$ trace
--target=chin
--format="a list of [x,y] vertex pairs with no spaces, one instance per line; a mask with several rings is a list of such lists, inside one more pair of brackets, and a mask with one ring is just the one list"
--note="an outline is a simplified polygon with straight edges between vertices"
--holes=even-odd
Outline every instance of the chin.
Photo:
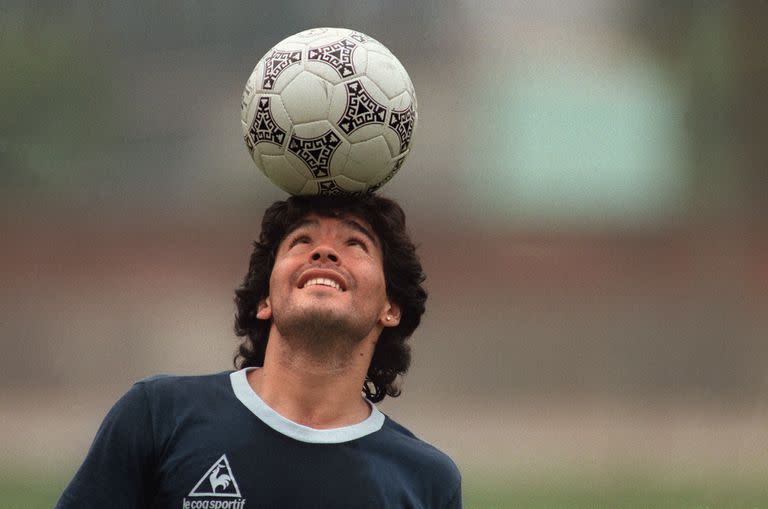
[[330,341],[343,338],[360,340],[368,334],[370,327],[366,327],[361,321],[358,313],[345,313],[336,306],[315,305],[298,308],[279,317],[275,317],[275,326],[284,336],[313,338],[314,341]]

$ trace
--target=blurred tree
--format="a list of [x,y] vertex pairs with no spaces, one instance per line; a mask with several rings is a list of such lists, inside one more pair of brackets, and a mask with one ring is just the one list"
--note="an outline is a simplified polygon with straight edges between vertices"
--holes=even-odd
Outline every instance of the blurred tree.
[[691,167],[695,192],[691,221],[695,227],[689,243],[699,292],[724,326],[719,331],[717,326],[689,336],[688,344],[698,361],[698,369],[724,388],[730,388],[731,399],[751,394],[764,400],[765,382],[765,332],[761,321],[764,313],[756,302],[765,295],[765,286],[760,285],[760,265],[765,266],[768,207],[768,146],[765,142],[768,132],[765,95],[768,88],[768,45],[766,39],[768,24],[768,3],[755,1],[719,2],[664,2],[660,0],[644,0],[634,4],[639,8],[630,19],[635,33],[677,74],[687,87],[687,122]]
[[664,2],[660,0],[645,0],[637,3],[638,9],[631,21],[634,30],[658,56],[668,62],[688,84],[688,114],[691,143],[692,173],[696,180],[698,202],[697,214],[707,214],[710,210],[717,216],[738,217],[750,223],[763,223],[768,214],[768,180],[764,171],[768,166],[768,128],[765,99],[768,88],[768,45],[765,40],[768,29],[768,2]]
[[65,21],[42,17],[33,22],[25,21],[30,17],[6,12],[3,21],[0,57],[0,108],[4,115],[0,116],[0,192],[4,198],[25,198],[17,192],[46,189],[60,191],[85,176],[78,166],[66,164],[79,158],[89,147],[102,141],[110,123],[109,84],[105,74],[105,65],[91,46],[78,39],[76,31]]

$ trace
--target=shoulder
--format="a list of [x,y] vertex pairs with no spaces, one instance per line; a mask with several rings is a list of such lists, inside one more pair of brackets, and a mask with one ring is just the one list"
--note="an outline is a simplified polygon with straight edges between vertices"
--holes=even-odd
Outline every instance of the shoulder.
[[387,416],[381,430],[389,448],[395,453],[406,459],[414,468],[419,470],[422,475],[427,472],[438,482],[443,486],[451,486],[460,484],[461,476],[458,468],[454,462],[448,455],[429,443],[419,438],[408,429]]
[[417,495],[418,499],[424,501],[426,507],[453,508],[461,507],[461,475],[456,465],[448,455],[415,435],[409,430],[387,416],[381,429],[372,435],[371,451],[375,459],[374,463],[383,476],[394,475],[398,484],[407,486],[406,491]]
[[223,372],[201,375],[188,375],[158,374],[141,379],[136,382],[136,385],[142,385],[149,388],[164,390],[173,389],[179,389],[209,387],[213,385],[229,384],[229,376],[232,371],[223,371]]
[[161,441],[177,432],[182,425],[187,426],[192,423],[199,424],[204,421],[213,420],[216,416],[231,412],[233,400],[229,371],[215,374],[182,376],[176,375],[156,375],[137,381],[118,402],[115,407],[124,418],[133,421],[143,418],[157,441]]
[[179,375],[159,374],[142,379],[136,382],[131,390],[139,390],[145,392],[148,398],[159,397],[182,397],[186,395],[197,396],[229,390],[230,384],[229,371],[206,375]]
[[185,376],[161,374],[142,379],[134,383],[133,385],[118,403],[118,407],[127,402],[141,402],[144,408],[154,422],[186,414],[195,409],[215,411],[219,406],[230,403],[232,391],[230,383],[229,372],[216,373],[218,374]]

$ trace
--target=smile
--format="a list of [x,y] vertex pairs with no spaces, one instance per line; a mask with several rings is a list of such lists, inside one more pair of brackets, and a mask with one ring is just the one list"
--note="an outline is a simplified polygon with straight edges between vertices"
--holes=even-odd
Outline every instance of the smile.
[[319,285],[334,288],[339,291],[342,291],[340,284],[330,279],[326,278],[312,278],[305,282],[301,288],[306,288],[310,286]]

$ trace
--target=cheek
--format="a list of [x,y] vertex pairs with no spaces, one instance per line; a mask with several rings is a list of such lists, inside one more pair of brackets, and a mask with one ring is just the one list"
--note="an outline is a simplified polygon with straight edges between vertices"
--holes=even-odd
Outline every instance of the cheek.
[[292,251],[276,260],[271,273],[269,282],[270,286],[270,294],[286,295],[292,292],[302,269],[306,263],[306,257],[303,252],[297,250],[296,254]]
[[367,277],[370,284],[371,289],[374,293],[386,296],[386,281],[383,272],[378,268],[370,271]]
[[287,286],[290,272],[288,270],[285,260],[279,260],[274,264],[269,280],[269,290],[271,296],[276,292],[279,292],[281,288]]

